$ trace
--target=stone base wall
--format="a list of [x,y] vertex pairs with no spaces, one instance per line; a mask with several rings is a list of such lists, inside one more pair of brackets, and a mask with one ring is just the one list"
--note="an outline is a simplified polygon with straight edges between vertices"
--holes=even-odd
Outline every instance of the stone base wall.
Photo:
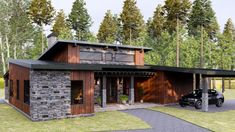
[[67,117],[71,115],[71,89],[70,72],[64,71],[30,71],[30,116],[33,121],[40,121],[54,119],[63,118]]
[[9,87],[7,87],[9,86],[5,87],[5,100],[9,100]]

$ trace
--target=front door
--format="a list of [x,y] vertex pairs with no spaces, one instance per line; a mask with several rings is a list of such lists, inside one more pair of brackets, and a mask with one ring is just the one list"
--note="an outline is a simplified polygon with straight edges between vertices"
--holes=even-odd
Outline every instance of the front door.
[[117,78],[113,77],[109,77],[108,79],[107,77],[107,103],[117,103]]

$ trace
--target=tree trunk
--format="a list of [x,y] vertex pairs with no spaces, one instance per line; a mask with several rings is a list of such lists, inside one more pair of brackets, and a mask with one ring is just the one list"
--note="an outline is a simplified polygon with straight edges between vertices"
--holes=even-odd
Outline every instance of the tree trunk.
[[10,47],[8,37],[9,36],[5,35],[5,38],[7,50],[7,57],[9,60],[10,56]]
[[16,43],[14,43],[13,52],[13,58],[16,59],[17,59],[17,49],[16,51],[17,47],[16,49]]
[[204,68],[204,50],[203,52],[204,48],[203,50],[204,45],[203,40],[204,42],[203,37],[203,26],[201,26],[201,41],[200,54],[200,68]]
[[214,82],[212,82],[213,84],[213,89],[216,89],[216,83],[215,85],[216,81],[214,77],[212,81]]
[[179,67],[179,49],[180,51],[179,46],[179,20],[177,16],[177,31],[176,29],[177,33],[177,38],[176,51],[176,67]]
[[222,79],[222,93],[226,92],[225,91],[225,85],[224,81],[225,81],[223,77]]
[[43,53],[45,48],[44,41],[43,28],[43,24],[41,27],[41,53]]
[[229,78],[229,89],[231,89],[231,78]]
[[0,35],[0,48],[1,54],[2,66],[3,74],[5,74],[6,70],[6,66],[4,52],[2,40],[2,38]]

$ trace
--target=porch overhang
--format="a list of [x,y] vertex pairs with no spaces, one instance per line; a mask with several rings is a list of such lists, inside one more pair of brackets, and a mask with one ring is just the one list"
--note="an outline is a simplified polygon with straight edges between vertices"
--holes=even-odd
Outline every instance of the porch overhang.
[[150,77],[156,75],[156,72],[146,71],[96,71],[95,74],[95,76],[99,77],[100,75],[100,77],[104,75],[109,76],[119,76],[124,77],[128,76],[141,77]]

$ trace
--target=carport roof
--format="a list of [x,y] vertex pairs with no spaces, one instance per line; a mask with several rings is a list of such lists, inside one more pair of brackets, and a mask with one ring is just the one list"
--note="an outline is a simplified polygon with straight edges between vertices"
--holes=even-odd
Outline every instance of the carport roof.
[[122,65],[100,64],[75,64],[56,62],[51,61],[31,60],[15,60],[11,59],[9,62],[13,64],[19,65],[28,68],[38,70],[80,70],[99,71],[106,71],[104,70],[111,71],[120,71],[118,70],[125,71],[159,71],[176,72],[181,73],[198,74],[202,74],[202,76],[207,77],[235,77],[235,71],[226,70],[212,69],[189,68],[171,67],[167,66],[147,65],[142,66]]

